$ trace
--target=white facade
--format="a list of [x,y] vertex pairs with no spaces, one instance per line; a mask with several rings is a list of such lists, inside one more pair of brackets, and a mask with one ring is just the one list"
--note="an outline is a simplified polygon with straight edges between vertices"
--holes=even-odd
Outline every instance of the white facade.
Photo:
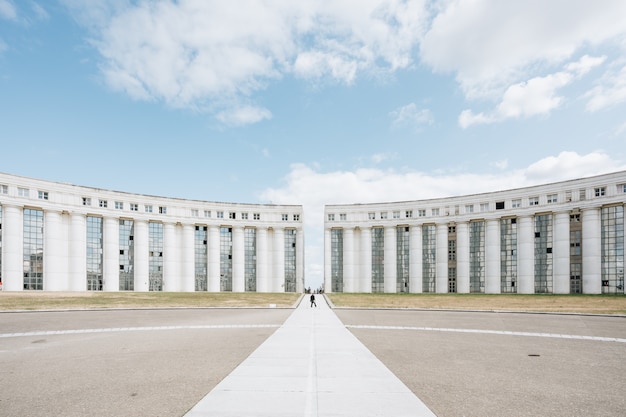
[[13,291],[32,289],[51,291],[79,291],[92,290],[115,291],[211,291],[304,292],[304,246],[302,205],[269,205],[208,202],[125,193],[34,179],[0,173],[0,281],[4,290]]
[[326,205],[324,217],[325,234],[324,287],[326,292],[495,293],[590,293],[624,293],[624,215],[626,199],[626,171],[582,179],[491,193],[428,200],[369,204]]

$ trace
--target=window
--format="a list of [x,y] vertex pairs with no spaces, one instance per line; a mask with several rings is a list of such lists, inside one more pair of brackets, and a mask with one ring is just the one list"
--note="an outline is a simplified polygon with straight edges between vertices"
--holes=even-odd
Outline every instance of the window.
[[440,211],[439,210],[437,207],[436,209],[432,209],[432,215],[434,216],[438,216]]
[[606,188],[604,187],[594,188],[595,196],[596,197],[598,197],[605,196],[606,190]]
[[130,210],[133,211],[138,211],[138,204],[134,203],[130,203]]
[[511,204],[512,208],[520,208],[521,206],[521,199],[514,199],[516,200],[512,200]]
[[24,188],[18,187],[18,196],[23,197],[29,197],[29,190]]
[[199,217],[199,211],[196,209],[192,209],[191,212],[192,217]]
[[48,192],[44,191],[38,191],[38,198],[44,200],[48,200]]
[[223,219],[224,217],[224,212],[222,211],[217,211],[216,216],[218,217],[216,218]]
[[153,211],[153,206],[151,205],[145,205],[144,207],[144,211],[148,213],[152,213]]
[[253,220],[260,220],[260,213],[254,213],[253,216]]
[[411,210],[407,210],[405,213],[405,217],[408,218],[412,218],[412,216],[413,212]]
[[99,207],[102,208],[107,208],[108,204],[108,201],[106,200],[99,200]]
[[232,220],[236,219],[236,212],[229,212],[229,219],[234,219]]
[[499,202],[496,202],[496,210],[501,210],[505,208],[505,202],[503,201]]
[[530,206],[539,205],[539,198],[537,197],[530,197],[529,200],[529,204]]
[[489,203],[481,203],[480,206],[480,210],[481,212],[485,212],[489,210]]
[[122,210],[123,208],[123,202],[116,201],[115,204],[115,209]]
[[[287,214],[282,214],[281,217],[282,221],[288,221],[289,215]],[[334,219],[334,214],[333,216],[333,221]]]
[[[618,194],[619,193],[626,193],[626,183],[622,184],[619,184],[617,187]],[[5,188],[4,189],[3,193],[7,194],[6,193],[6,186],[1,186]]]
[[422,209],[418,210],[418,216],[421,217],[425,217],[426,215],[426,211],[425,209]]
[[375,218],[375,213],[371,212],[369,213],[368,214],[368,219],[370,220],[374,220]]
[[399,219],[400,217],[400,212],[398,211],[394,211],[393,214],[393,218],[395,219]]
[[204,217],[206,218],[210,218],[211,216],[211,211],[207,210],[205,210],[204,213]]
[[585,189],[581,189],[580,191],[579,189],[579,200],[582,201],[586,200],[586,191]]
[[3,184],[1,185],[0,186],[0,193],[3,194],[8,194],[8,186]]
[[167,207],[161,206],[159,208],[159,213],[162,214],[167,214]]
[[82,205],[87,206],[91,206],[91,198],[87,197],[83,197],[82,200]]
[[386,212],[381,212],[380,215],[380,219],[387,219],[387,217],[388,213]]
[[340,216],[340,220],[342,221],[346,221],[347,219],[347,214],[345,213],[341,213]]
[[557,195],[558,194],[552,194],[547,196],[547,202],[548,204],[557,203],[558,200]]
[[241,213],[241,219],[246,220],[248,220],[248,213]]
[[466,205],[465,208],[465,213],[473,213],[474,211],[474,206],[472,205]]
[[328,221],[334,221],[335,219],[334,214],[328,214]]
[[[293,216],[293,220],[296,221],[300,221],[300,215],[298,214],[294,214]],[[345,220],[344,218],[343,220]],[[345,217],[345,214],[344,215]]]

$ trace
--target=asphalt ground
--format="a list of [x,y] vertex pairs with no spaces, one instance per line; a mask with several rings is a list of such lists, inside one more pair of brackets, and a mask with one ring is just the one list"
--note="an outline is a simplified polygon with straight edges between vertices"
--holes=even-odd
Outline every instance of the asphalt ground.
[[[163,310],[115,310],[52,312],[0,313],[0,416],[182,416],[249,355],[283,323],[293,310],[289,309],[167,309]],[[626,408],[626,343],[601,338],[626,339],[626,317],[405,310],[367,310],[335,309],[335,313],[350,330],[438,416],[623,416]],[[554,335],[595,336],[589,340],[558,337]]]

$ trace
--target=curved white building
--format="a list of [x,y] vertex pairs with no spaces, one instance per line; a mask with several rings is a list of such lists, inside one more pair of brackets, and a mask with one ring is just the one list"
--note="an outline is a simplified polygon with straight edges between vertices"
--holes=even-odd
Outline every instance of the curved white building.
[[160,197],[112,191],[34,179],[0,173],[0,280],[4,290],[84,291],[89,290],[117,291],[302,292],[304,288],[304,243],[302,206],[293,205],[268,205],[210,202]]
[[428,200],[371,204],[325,205],[325,226],[324,287],[326,292],[443,293],[587,293],[624,293],[624,251],[626,187],[626,171],[588,178],[491,193]]

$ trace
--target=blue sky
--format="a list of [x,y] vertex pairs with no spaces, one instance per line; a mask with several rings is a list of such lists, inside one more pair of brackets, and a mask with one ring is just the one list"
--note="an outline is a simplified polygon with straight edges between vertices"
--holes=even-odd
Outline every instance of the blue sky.
[[305,212],[307,285],[321,285],[323,266],[323,205],[412,200],[506,189],[626,169],[626,1],[588,0],[503,2],[498,0],[422,1],[418,0],[252,1],[0,0],[0,172],[121,191],[212,201],[303,204]]

